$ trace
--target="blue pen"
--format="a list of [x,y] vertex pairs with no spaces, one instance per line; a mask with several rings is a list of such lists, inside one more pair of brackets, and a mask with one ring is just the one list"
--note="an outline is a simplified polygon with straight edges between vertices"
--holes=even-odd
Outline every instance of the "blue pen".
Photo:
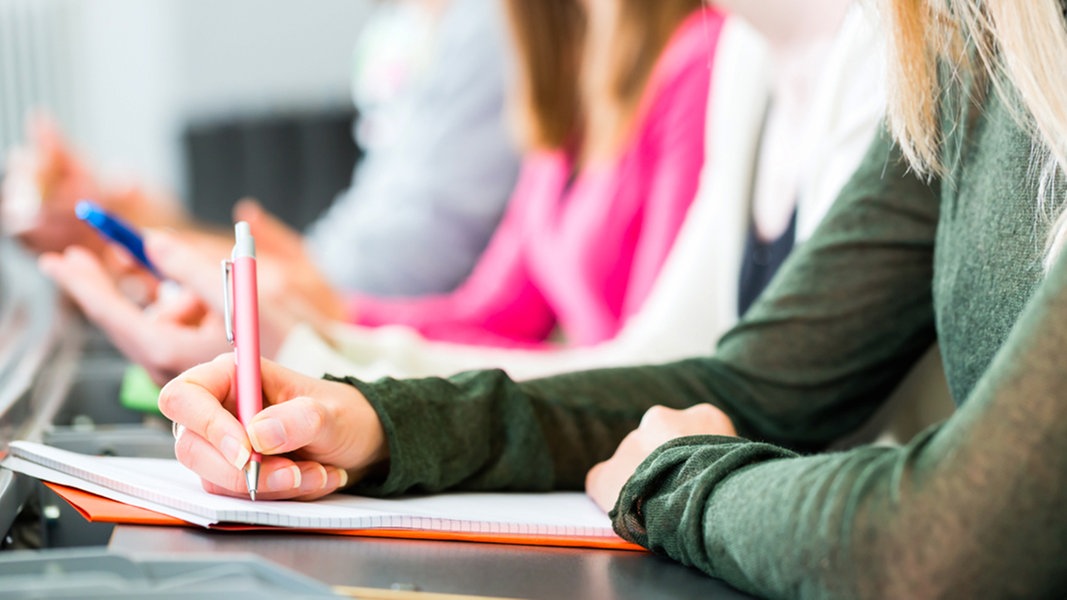
[[138,262],[159,279],[163,279],[160,273],[150,261],[145,253],[143,240],[139,234],[129,225],[115,216],[109,214],[95,204],[86,200],[78,201],[75,210],[76,216],[90,225],[106,239],[118,244],[127,250]]

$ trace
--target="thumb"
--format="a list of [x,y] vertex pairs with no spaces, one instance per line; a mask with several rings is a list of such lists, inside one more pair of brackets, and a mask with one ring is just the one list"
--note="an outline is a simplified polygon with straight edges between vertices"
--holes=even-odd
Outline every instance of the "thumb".
[[267,407],[255,416],[247,428],[248,435],[254,449],[265,454],[279,454],[297,450],[318,442],[322,442],[329,428],[329,420],[323,408],[322,404],[307,396],[291,398],[284,402]]
[[207,304],[218,310],[223,309],[221,262],[226,256],[215,256],[197,247],[188,240],[184,240],[174,233],[155,229],[147,229],[144,236],[145,250],[151,260],[162,274],[198,296]]
[[239,201],[234,207],[234,217],[236,221],[247,221],[256,241],[257,249],[266,252],[288,254],[303,252],[303,239],[301,234],[274,216],[266,210],[254,199],[247,198]]

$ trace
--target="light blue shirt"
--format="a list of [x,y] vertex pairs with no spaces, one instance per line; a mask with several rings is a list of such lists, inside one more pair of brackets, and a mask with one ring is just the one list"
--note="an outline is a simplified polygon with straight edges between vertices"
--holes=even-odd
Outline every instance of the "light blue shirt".
[[506,71],[509,55],[499,3],[493,0],[453,0],[437,26],[427,53],[428,63],[382,114],[390,136],[386,142],[371,144],[353,176],[352,184],[306,232],[307,246],[320,267],[338,289],[388,296],[421,295],[452,290],[467,277],[499,222],[517,177],[520,157],[504,116]]

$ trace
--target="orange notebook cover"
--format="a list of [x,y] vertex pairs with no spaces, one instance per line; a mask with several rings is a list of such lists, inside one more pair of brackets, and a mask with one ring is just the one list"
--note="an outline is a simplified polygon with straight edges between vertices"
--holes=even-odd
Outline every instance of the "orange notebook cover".
[[[305,532],[338,535],[410,539],[425,539],[517,544],[521,546],[549,546],[565,548],[600,548],[610,550],[646,551],[635,543],[596,537],[538,535],[474,534],[409,530],[397,530],[393,528],[366,528],[362,530],[309,530],[253,525],[221,524],[208,527],[212,530],[228,532],[275,531]],[[196,527],[201,526],[151,510],[108,499],[97,494],[46,482],[46,485],[89,522],[137,525],[162,525]]]
[[[379,528],[338,530],[298,529],[232,524],[218,524],[208,528],[223,531],[302,531],[351,536],[476,542],[524,545],[613,549],[637,551],[646,551],[641,547],[623,540],[598,537],[506,534],[484,534]],[[44,484],[66,501],[90,522],[125,524],[199,527],[196,525],[168,515],[116,501],[75,488],[48,482]]]

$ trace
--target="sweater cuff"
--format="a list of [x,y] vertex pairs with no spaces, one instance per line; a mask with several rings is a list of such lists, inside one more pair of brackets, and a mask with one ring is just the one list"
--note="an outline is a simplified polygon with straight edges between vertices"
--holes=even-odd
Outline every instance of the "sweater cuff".
[[721,436],[688,436],[669,441],[658,448],[639,466],[623,488],[615,507],[609,514],[616,532],[621,537],[655,552],[712,573],[711,565],[703,564],[703,523],[708,502],[717,485],[734,473],[749,466],[766,461],[796,456],[792,452],[769,444],[752,442],[740,438]]
[[351,489],[360,494],[371,496],[390,496],[408,493],[436,493],[455,487],[468,471],[468,465],[478,457],[471,458],[472,450],[457,437],[457,423],[449,421],[450,409],[459,404],[454,392],[454,382],[440,378],[404,379],[383,378],[373,382],[366,382],[353,377],[338,377],[326,375],[326,379],[351,385],[357,388],[369,402],[380,420],[389,450],[388,468],[376,479],[369,479],[356,483]]

